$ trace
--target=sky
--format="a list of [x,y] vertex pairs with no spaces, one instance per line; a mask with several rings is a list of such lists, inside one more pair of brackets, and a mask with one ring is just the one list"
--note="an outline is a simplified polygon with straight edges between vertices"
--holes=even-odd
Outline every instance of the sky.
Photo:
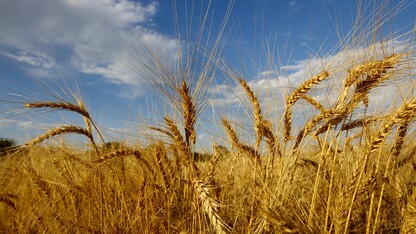
[[[204,93],[201,97],[205,104],[198,129],[198,140],[208,141],[208,132],[221,131],[213,129],[220,115],[229,112],[230,118],[248,114],[241,107],[244,103],[241,90],[230,76],[231,71],[247,80],[250,86],[262,94],[273,93],[273,100],[278,99],[297,84],[322,67],[322,62],[337,57],[343,48],[342,38],[347,38],[353,27],[357,14],[357,2],[347,0],[322,0],[318,1],[300,0],[287,1],[279,0],[243,0],[232,2],[217,0],[207,1],[130,0],[0,0],[0,137],[17,139],[21,143],[54,126],[65,124],[82,124],[82,119],[70,113],[59,113],[42,110],[32,111],[21,108],[26,101],[54,101],[59,97],[71,99],[71,91],[80,93],[100,127],[109,140],[120,140],[147,132],[147,125],[158,124],[162,117],[169,113],[172,103],[166,102],[150,84],[160,84],[158,63],[172,71],[185,64],[184,58],[192,58],[192,74],[188,79],[195,89],[198,76],[209,59],[216,62],[206,71],[213,80],[204,84]],[[416,5],[410,1],[390,1],[387,8],[397,12],[388,31],[399,35],[414,28],[416,16]],[[264,97],[266,108],[271,114],[283,108],[283,104]],[[378,8],[378,3],[362,4],[364,14]],[[335,65],[343,62],[340,58]],[[355,51],[352,47],[348,52]]]

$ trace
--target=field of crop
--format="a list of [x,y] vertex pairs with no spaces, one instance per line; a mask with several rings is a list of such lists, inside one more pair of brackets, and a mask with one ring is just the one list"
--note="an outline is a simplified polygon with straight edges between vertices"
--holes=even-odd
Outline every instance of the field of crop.
[[[212,150],[202,153],[196,150],[197,130],[196,125],[205,122],[200,117],[205,104],[201,98],[206,80],[202,81],[186,77],[187,73],[167,76],[150,84],[176,107],[173,113],[164,112],[158,123],[148,127],[154,134],[146,144],[105,144],[108,140],[82,98],[67,98],[73,101],[32,99],[21,103],[21,108],[36,111],[44,110],[79,116],[84,121],[83,125],[67,123],[53,128],[22,145],[4,151],[0,157],[0,232],[9,233],[416,233],[416,150],[415,137],[416,102],[415,87],[416,55],[413,31],[391,38],[372,40],[376,32],[360,32],[361,38],[367,38],[348,59],[336,57],[313,72],[282,98],[278,97],[264,105],[265,94],[259,93],[243,76],[224,67],[243,95],[244,110],[251,118],[242,120],[223,114],[211,120],[222,135],[212,132]],[[47,141],[67,134],[78,134],[88,141],[88,147],[73,147],[69,144],[51,145]],[[377,94],[391,88],[397,90],[387,106],[381,105]],[[271,105],[285,106],[283,111],[273,118],[267,108]],[[208,60],[205,69],[213,69],[221,60]],[[316,97],[316,91],[326,91],[325,99]],[[344,45],[346,51],[354,46],[352,40]],[[310,114],[300,117],[299,109]],[[226,139],[226,145],[214,139]]]

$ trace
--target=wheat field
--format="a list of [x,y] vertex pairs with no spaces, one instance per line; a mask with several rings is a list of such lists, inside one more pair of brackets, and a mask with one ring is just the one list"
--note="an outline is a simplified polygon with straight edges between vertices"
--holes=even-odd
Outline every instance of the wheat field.
[[[224,113],[213,121],[221,134],[212,133],[212,139],[224,139],[225,143],[213,141],[208,143],[213,148],[204,153],[196,151],[198,124],[204,123],[200,117],[205,104],[202,97],[206,80],[193,80],[179,74],[164,77],[151,85],[175,106],[174,112],[161,114],[159,122],[149,123],[148,130],[154,133],[145,144],[106,144],[107,138],[82,98],[77,97],[73,101],[49,100],[21,102],[20,108],[33,111],[44,110],[76,115],[83,119],[84,125],[64,123],[23,144],[3,152],[0,158],[0,231],[6,233],[416,233],[416,120],[415,70],[414,29],[392,39],[369,40],[356,50],[360,56],[325,64],[315,70],[283,97],[275,97],[265,105],[265,94],[251,86],[245,77],[225,66],[221,66],[243,94],[244,111],[251,117],[242,121]],[[52,140],[66,134],[76,134],[83,138],[89,147],[74,147],[69,144],[47,144]],[[380,100],[374,96],[389,88],[398,89],[389,105],[375,108]],[[269,105],[284,106],[283,111],[274,116],[270,115]],[[220,62],[209,54],[206,69],[212,69]],[[359,34],[371,39],[375,32],[364,31]],[[298,115],[300,109],[309,111],[310,115],[303,118]],[[324,98],[316,96],[316,92],[323,89],[328,93]],[[354,46],[352,41],[340,45],[346,50]]]

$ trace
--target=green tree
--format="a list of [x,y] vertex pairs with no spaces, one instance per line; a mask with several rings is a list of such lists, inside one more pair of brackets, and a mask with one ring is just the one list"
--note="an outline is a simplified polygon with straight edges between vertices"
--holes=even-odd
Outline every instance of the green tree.
[[14,139],[4,138],[0,138],[0,154],[3,154],[4,153],[9,149],[14,146],[16,146],[16,141]]

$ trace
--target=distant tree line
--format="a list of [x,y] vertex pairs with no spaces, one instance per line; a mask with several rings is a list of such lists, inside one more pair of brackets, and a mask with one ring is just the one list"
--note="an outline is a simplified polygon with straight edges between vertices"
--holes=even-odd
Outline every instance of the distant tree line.
[[7,152],[7,150],[14,146],[16,146],[17,143],[16,140],[9,138],[0,138],[0,154],[3,154]]

